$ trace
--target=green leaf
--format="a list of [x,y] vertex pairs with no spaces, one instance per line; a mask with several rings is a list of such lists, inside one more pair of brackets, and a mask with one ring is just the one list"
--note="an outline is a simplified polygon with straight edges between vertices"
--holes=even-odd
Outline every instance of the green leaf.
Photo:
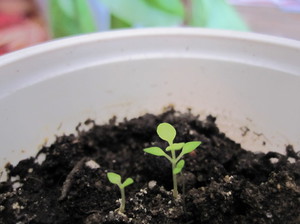
[[130,24],[125,22],[119,18],[115,16],[112,13],[111,15],[111,19],[110,17],[111,22],[110,22],[111,24],[110,25],[111,29],[124,28],[130,28],[131,26]]
[[131,178],[127,178],[122,185],[123,188],[128,186],[132,184],[133,182],[134,184],[134,180]]
[[184,15],[184,7],[181,0],[146,0],[146,2],[150,5],[154,7],[170,13],[181,16],[182,18]]
[[176,175],[177,174],[181,172],[181,169],[177,168],[174,168],[173,173],[174,174]]
[[118,174],[112,172],[108,172],[107,175],[108,180],[112,183],[115,184],[120,185],[121,183],[121,176]]
[[78,14],[76,18],[77,18],[77,23],[80,28],[80,31],[83,33],[87,33],[96,31],[96,24],[88,1],[77,0],[73,0],[73,1],[75,5],[77,14]]
[[166,154],[161,148],[157,147],[148,147],[150,148],[146,148],[145,147],[144,152],[154,155],[159,156],[166,156]]
[[185,163],[185,161],[184,160],[180,160],[176,165],[176,167],[183,169],[182,168],[184,167]]
[[174,127],[171,124],[167,123],[162,123],[158,125],[157,129],[157,133],[161,139],[162,139],[168,142],[170,146],[171,145],[172,145],[176,135],[176,131]]
[[225,0],[218,0],[214,1],[210,0],[191,0],[192,4],[192,11],[191,15],[192,15],[189,25],[194,26],[207,27],[212,28],[225,29],[236,30],[240,30],[244,31],[248,29],[246,25],[239,15],[235,10],[233,6],[229,5]]
[[177,150],[181,150],[185,143],[175,143],[171,145],[166,148],[166,151]]
[[182,20],[181,16],[166,12],[159,9],[150,5],[146,0],[98,0],[108,8],[112,14],[120,19],[126,23],[130,24],[133,26],[151,27],[166,26],[175,26],[181,24]]
[[49,0],[49,19],[51,27],[51,31],[54,37],[60,37],[78,34],[81,33],[93,32],[97,30],[95,22],[88,1],[76,0]]
[[177,174],[181,172],[183,167],[184,167],[185,163],[185,161],[184,160],[180,160],[176,165],[176,166],[173,171],[173,174]]
[[73,18],[75,16],[74,5],[72,1],[68,0],[59,0],[57,1],[56,1],[59,6],[63,12],[64,13],[68,16]]
[[201,143],[200,141],[193,141],[191,142],[185,143],[184,147],[183,145],[182,155],[189,153],[196,149]]

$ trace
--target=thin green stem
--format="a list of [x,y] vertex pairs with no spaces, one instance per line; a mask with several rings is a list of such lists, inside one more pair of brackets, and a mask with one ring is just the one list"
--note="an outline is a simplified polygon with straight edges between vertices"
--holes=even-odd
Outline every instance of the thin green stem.
[[[172,172],[173,179],[173,197],[176,198],[177,198],[178,194],[177,183],[177,175]],[[175,169],[175,165],[177,164],[172,164],[172,171]]]
[[178,194],[177,183],[177,178],[176,174],[173,173],[175,172],[173,172],[176,166],[176,157],[175,150],[171,150],[172,162],[171,160],[172,165],[172,169],[173,185],[173,197],[176,198],[177,198]]
[[178,154],[180,155],[175,159],[175,164],[177,164],[177,162],[181,159],[184,154],[182,153]]
[[124,187],[122,187],[118,186],[120,187],[121,195],[121,204],[119,210],[120,213],[124,213],[125,209],[125,202],[126,204],[125,197],[125,191]]
[[173,161],[171,157],[169,155],[165,154],[165,156],[172,164]]

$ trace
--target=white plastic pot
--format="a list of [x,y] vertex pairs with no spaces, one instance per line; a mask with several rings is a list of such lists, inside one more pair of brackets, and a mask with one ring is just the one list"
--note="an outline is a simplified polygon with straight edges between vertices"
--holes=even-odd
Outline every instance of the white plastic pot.
[[217,116],[217,122],[225,133],[248,149],[256,151],[284,151],[287,144],[293,144],[296,150],[300,150],[300,42],[247,33],[198,29],[176,29],[152,29],[119,31],[87,35],[55,41],[30,48],[0,57],[0,165],[2,169],[7,161],[15,164],[19,160],[35,154],[42,144],[51,143],[56,135],[74,132],[77,124],[89,118],[95,119],[99,123],[105,122],[114,115],[118,116],[119,121],[126,117],[130,118],[141,115],[147,112],[158,113],[166,106],[173,104],[177,110],[184,111],[188,108],[192,108],[193,113],[203,115],[212,114]]

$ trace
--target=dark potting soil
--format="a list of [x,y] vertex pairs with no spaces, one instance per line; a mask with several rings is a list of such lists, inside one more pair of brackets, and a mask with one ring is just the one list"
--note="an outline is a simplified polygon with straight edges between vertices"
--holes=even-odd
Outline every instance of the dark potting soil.
[[[93,126],[87,131],[81,131],[77,128],[78,134],[58,137],[55,143],[48,147],[42,147],[37,156],[22,161],[16,166],[7,165],[10,177],[8,181],[0,183],[0,223],[10,224],[23,223],[68,223],[72,224],[79,223],[89,224],[96,223],[208,223],[216,224],[221,223],[276,223],[280,224],[289,223],[295,224],[300,222],[300,157],[291,146],[286,146],[287,156],[273,152],[265,153],[255,153],[244,150],[241,146],[228,138],[216,126],[214,117],[209,116],[203,121],[189,112],[181,114],[171,109],[158,116],[147,114],[138,118],[117,123],[112,119],[106,124],[100,126],[89,120],[85,124]],[[193,152],[184,156],[186,164],[182,173],[178,177],[180,196],[174,201],[171,190],[172,186],[171,166],[165,158],[143,153],[143,149],[152,146],[166,147],[165,143],[157,136],[156,127],[160,122],[168,122],[175,126],[178,133],[174,142],[202,141],[201,145]],[[124,216],[115,211],[119,206],[120,193],[118,188],[107,180],[106,175],[108,171],[119,173],[123,178],[132,177],[136,182],[126,188],[126,209]],[[37,162],[44,155],[46,159],[41,163]],[[12,179],[19,175],[19,180]]]

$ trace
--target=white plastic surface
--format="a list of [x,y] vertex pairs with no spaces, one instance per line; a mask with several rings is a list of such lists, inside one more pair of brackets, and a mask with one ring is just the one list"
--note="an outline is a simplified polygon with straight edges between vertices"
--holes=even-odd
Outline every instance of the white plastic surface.
[[141,115],[146,112],[159,113],[163,107],[172,104],[182,112],[191,107],[193,112],[203,115],[212,114],[217,116],[217,121],[223,131],[246,148],[256,151],[284,151],[287,144],[293,144],[296,150],[300,150],[300,42],[247,33],[198,29],[181,29],[162,29],[128,30],[94,34],[59,40],[0,57],[0,170],[8,161],[14,164],[19,160],[35,154],[39,148],[47,140],[50,144],[56,135],[74,132],[77,124],[89,118],[95,119],[99,123],[105,122],[115,114],[121,120],[125,117],[129,118]]

